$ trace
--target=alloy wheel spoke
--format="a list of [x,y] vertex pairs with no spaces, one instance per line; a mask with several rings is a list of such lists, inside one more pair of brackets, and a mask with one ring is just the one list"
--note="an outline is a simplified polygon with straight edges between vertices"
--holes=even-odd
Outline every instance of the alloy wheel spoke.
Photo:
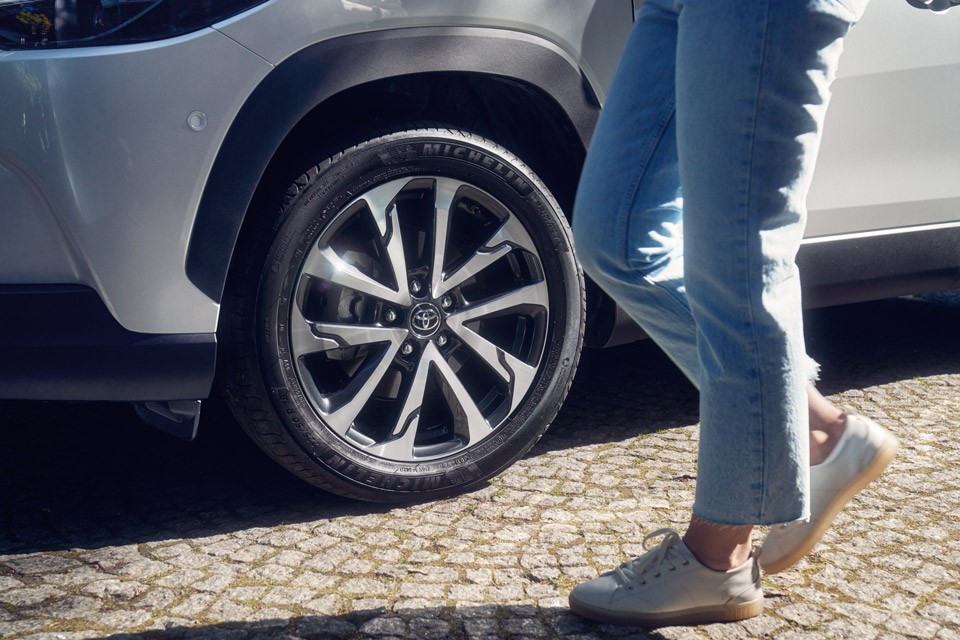
[[400,287],[400,291],[394,290],[371,278],[343,260],[329,247],[315,247],[305,261],[303,268],[303,274],[310,277],[316,277],[359,292],[400,305],[410,305],[410,299],[405,278]]
[[494,344],[461,323],[459,319],[455,320],[451,318],[448,322],[448,327],[483,360],[485,364],[499,376],[509,387],[511,396],[510,403],[510,412],[516,408],[534,381],[537,369],[512,355]]
[[457,192],[462,183],[447,178],[436,178],[435,183],[434,197],[435,195],[434,212],[433,255],[431,267],[431,290],[435,297],[442,295],[441,286],[449,229],[453,206]]
[[448,402],[453,413],[466,423],[468,435],[468,445],[476,444],[491,434],[493,429],[480,410],[466,388],[446,361],[438,355],[434,360],[437,372],[453,395],[454,402]]
[[407,335],[407,329],[308,321],[303,315],[298,305],[294,305],[291,314],[291,346],[297,358],[298,368],[301,376],[310,376],[309,372],[302,363],[300,356],[343,348],[387,343],[386,349],[374,363],[366,364],[341,394],[349,394],[349,400],[333,411],[324,411],[322,406],[318,407],[324,419],[336,433],[342,435],[348,431],[356,417],[370,399],[377,386],[382,379]]
[[406,184],[394,181],[375,188],[361,197],[365,202],[379,229],[395,279],[399,288],[398,293],[401,300],[396,303],[407,305],[411,303],[408,288],[406,260],[404,254],[401,231],[397,215],[397,210],[394,200]]
[[439,357],[439,353],[429,345],[421,357],[413,377],[413,381],[404,401],[396,422],[387,441],[369,447],[365,450],[372,455],[391,459],[408,460],[414,458],[414,446],[419,426],[419,422],[426,391],[426,385],[431,365],[435,357]]
[[358,373],[342,393],[351,394],[349,400],[337,408],[331,411],[320,411],[322,417],[335,433],[342,436],[348,432],[358,415],[371,399],[375,390],[380,383],[394,359],[399,348],[399,343],[391,343],[375,364],[364,367],[365,371]]
[[300,356],[340,348],[342,344],[331,336],[321,336],[316,334],[312,328],[314,324],[304,318],[298,304],[294,304],[291,311],[290,330],[291,346],[294,354]]
[[[365,193],[353,202],[361,201],[365,202],[376,224],[381,236],[385,238],[390,231],[389,219],[391,210],[395,210],[393,203],[396,197],[407,184],[399,181],[393,181],[379,186]],[[347,208],[353,207],[352,202]]]
[[396,346],[400,345],[409,333],[406,329],[365,325],[313,322],[305,319],[299,309],[295,304],[291,317],[291,342],[295,353],[302,355],[354,346],[361,346],[385,342],[389,342]]
[[494,234],[486,241],[485,245],[476,251],[473,256],[445,279],[434,285],[435,296],[439,296],[469,280],[510,252],[519,247],[536,255],[536,249],[531,238],[520,222],[513,215],[509,215],[502,223]]
[[435,285],[436,296],[440,296],[462,284],[496,262],[512,250],[509,245],[503,244],[492,249],[482,248],[473,254],[468,262],[464,264],[448,278]]
[[548,304],[548,288],[545,282],[541,281],[536,283],[524,286],[507,293],[489,298],[482,302],[474,304],[450,316],[447,321],[449,325],[452,322],[462,324],[489,316],[493,316],[520,306],[538,306],[546,309]]
[[515,216],[511,214],[505,220],[497,232],[488,242],[488,246],[496,246],[502,243],[509,243],[522,248],[528,252],[536,254],[537,250],[535,244],[527,231]]

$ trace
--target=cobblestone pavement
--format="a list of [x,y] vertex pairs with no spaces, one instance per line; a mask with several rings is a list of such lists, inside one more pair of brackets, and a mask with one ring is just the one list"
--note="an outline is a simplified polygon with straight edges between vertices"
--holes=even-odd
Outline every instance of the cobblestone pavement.
[[102,637],[148,640],[156,638],[624,638],[881,637],[960,639],[960,310],[960,294],[898,300],[809,313],[810,352],[825,366],[821,389],[832,398],[882,422],[899,436],[904,447],[888,472],[845,511],[817,550],[795,568],[765,579],[767,606],[763,616],[740,623],[650,631],[593,624],[568,613],[564,600],[571,586],[639,552],[642,533],[667,525],[682,527],[694,493],[698,403],[693,390],[650,342],[587,354],[569,400],[552,428],[529,456],[479,491],[452,500],[399,508],[350,502],[314,490],[282,472],[243,439],[216,405],[209,409],[198,442],[182,443],[142,427],[128,407],[27,403],[1,403],[0,499],[0,638],[71,639]]

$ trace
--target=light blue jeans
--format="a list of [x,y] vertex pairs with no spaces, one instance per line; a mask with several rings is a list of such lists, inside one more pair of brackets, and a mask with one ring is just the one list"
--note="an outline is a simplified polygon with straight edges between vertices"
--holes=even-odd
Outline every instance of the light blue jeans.
[[843,36],[861,15],[867,0],[646,0],[629,39],[594,135],[579,187],[573,220],[576,249],[587,274],[639,323],[700,390],[701,424],[695,514],[712,522],[735,525],[781,523],[808,517],[809,450],[806,389],[814,364],[805,356],[799,279],[795,259],[805,225],[805,202]]

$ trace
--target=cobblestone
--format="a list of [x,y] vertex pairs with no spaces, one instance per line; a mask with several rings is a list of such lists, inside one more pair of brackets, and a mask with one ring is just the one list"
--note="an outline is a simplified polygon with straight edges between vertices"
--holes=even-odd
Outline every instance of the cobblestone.
[[239,434],[218,403],[209,401],[198,442],[175,441],[143,427],[127,407],[0,402],[5,437],[0,462],[0,637],[12,640],[156,639],[223,640],[342,638],[495,639],[499,638],[658,639],[718,638],[905,638],[960,639],[960,331],[960,292],[914,300],[898,300],[809,313],[807,322],[810,352],[824,365],[820,389],[834,400],[881,421],[901,438],[902,451],[887,473],[845,509],[816,550],[793,569],[765,579],[766,609],[762,616],[739,623],[646,630],[593,624],[568,612],[565,598],[572,586],[641,551],[642,535],[660,526],[684,527],[696,483],[697,395],[651,343],[585,354],[579,376],[554,426],[528,456],[478,492],[439,502],[401,507],[356,503],[316,491],[278,469]]

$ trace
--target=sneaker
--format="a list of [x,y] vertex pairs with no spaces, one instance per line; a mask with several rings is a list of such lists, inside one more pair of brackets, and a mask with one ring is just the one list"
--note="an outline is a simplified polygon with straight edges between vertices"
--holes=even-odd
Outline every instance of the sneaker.
[[[741,567],[728,571],[716,571],[704,566],[696,559],[674,529],[661,529],[644,537],[645,554],[621,565],[612,571],[575,587],[569,597],[570,608],[580,615],[600,622],[650,627],[695,624],[741,620],[759,615],[763,608],[763,596],[760,585],[760,572],[754,556]],[[660,544],[651,548],[647,546],[648,540],[662,536]]]
[[844,431],[835,447],[824,461],[810,468],[811,514],[810,520],[793,522],[772,527],[762,545],[758,561],[766,573],[777,573],[795,564],[815,546],[841,509],[870,482],[879,476],[894,456],[899,446],[896,438],[877,424],[863,416],[848,414]]

